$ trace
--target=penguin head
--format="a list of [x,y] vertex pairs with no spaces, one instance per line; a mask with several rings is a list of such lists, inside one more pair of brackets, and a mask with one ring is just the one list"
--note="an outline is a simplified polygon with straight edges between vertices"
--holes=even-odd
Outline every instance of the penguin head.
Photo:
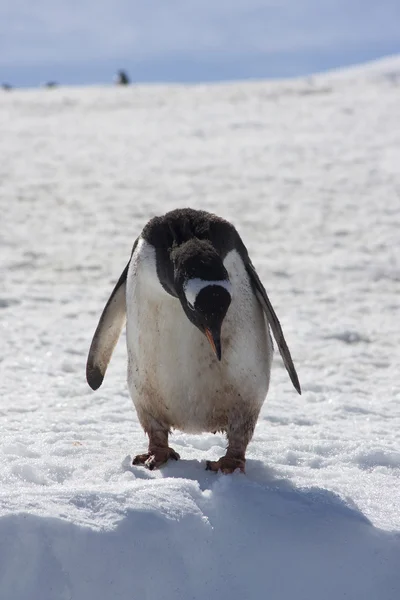
[[175,288],[183,309],[186,315],[193,325],[197,327],[207,338],[217,358],[221,360],[222,353],[221,344],[221,330],[223,321],[226,315],[232,299],[231,294],[232,287],[228,274],[218,253],[209,241],[194,238],[174,249],[171,256],[174,266]]
[[231,302],[231,285],[229,279],[219,280],[206,280],[199,278],[190,278],[185,281],[183,289],[185,296],[180,298],[184,311],[189,319],[201,332],[205,334],[218,360],[221,360],[222,353],[221,346],[221,332],[222,324]]

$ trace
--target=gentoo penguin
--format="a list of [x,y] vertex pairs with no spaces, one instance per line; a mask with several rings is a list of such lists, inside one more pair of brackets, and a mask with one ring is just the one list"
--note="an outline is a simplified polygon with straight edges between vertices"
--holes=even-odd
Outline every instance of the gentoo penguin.
[[118,85],[129,85],[130,81],[126,71],[122,70],[119,70],[115,78],[115,83]]
[[239,234],[231,223],[208,212],[190,209],[178,209],[150,220],[134,244],[130,259],[107,302],[94,335],[87,361],[87,381],[94,391],[101,385],[114,348],[123,327],[127,322],[128,380],[129,390],[141,424],[149,439],[148,452],[135,456],[133,464],[155,469],[171,458],[176,460],[180,457],[168,444],[168,435],[172,428],[194,433],[222,431],[226,433],[228,442],[226,454],[217,461],[207,461],[207,469],[229,473],[239,469],[244,472],[246,448],[253,434],[260,410],[268,391],[273,348],[270,327],[295,390],[301,393],[298,377],[278,319]]

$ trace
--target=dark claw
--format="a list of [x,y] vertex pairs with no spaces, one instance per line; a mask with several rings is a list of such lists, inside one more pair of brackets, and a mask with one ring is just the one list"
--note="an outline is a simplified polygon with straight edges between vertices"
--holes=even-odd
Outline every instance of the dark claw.
[[165,449],[161,448],[162,449],[155,450],[153,454],[148,453],[137,455],[132,461],[132,465],[141,465],[145,467],[150,470],[154,470],[157,469],[167,462],[171,458],[176,461],[180,458],[179,454],[170,448]]

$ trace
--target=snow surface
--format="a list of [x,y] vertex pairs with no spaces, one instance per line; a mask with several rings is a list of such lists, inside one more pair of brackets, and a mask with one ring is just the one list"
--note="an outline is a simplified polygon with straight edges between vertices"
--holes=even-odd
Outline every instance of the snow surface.
[[[324,600],[397,600],[400,596],[400,410],[399,362],[400,276],[400,80],[400,58],[386,64],[304,80],[204,86],[63,89],[13,92],[0,94],[1,285],[0,292],[0,478],[0,600],[219,599]],[[85,359],[99,315],[130,254],[133,241],[149,216],[187,205],[215,211],[236,223],[280,317],[302,384],[303,396],[295,394],[278,354],[275,358],[270,392],[248,451],[247,475],[219,476],[204,470],[206,460],[221,457],[226,443],[221,435],[173,433],[171,443],[183,459],[154,473],[130,465],[132,455],[147,447],[127,391],[125,340],[119,342],[102,387],[94,394],[85,383]]]

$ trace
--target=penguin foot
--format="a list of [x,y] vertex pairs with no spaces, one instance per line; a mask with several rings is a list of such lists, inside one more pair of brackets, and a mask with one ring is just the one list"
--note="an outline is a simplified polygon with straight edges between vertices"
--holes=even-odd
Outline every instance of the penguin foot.
[[171,448],[167,447],[158,447],[153,449],[147,453],[136,455],[132,462],[133,465],[142,465],[151,470],[157,469],[164,464],[170,459],[179,460],[180,456],[176,451]]
[[245,473],[245,459],[241,459],[224,456],[217,461],[206,461],[206,470],[210,470],[216,472],[220,471],[225,474],[230,474],[239,469],[243,473]]

